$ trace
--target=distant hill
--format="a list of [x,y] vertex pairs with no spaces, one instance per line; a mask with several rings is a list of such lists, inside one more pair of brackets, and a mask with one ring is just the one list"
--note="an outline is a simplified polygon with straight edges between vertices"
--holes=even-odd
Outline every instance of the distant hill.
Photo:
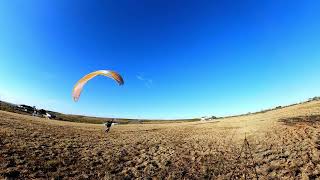
[[[55,116],[55,120],[74,122],[82,123],[101,124],[102,124],[114,118],[108,118],[94,117],[78,115],[65,114],[48,110],[47,111],[47,112]],[[116,118],[115,122],[121,124],[135,124],[144,123],[142,124],[151,123],[168,123],[187,122],[200,121],[200,118],[188,119],[166,120],[157,120],[137,119]],[[223,117],[222,118],[237,117],[253,114],[257,114],[264,113],[271,111],[288,107],[313,101],[319,101],[320,97],[314,97],[306,101],[286,106],[277,106],[277,107],[257,112],[238,115],[233,116]],[[27,115],[32,115],[32,114],[21,111],[17,108],[19,106],[8,102],[0,101],[0,110],[5,111],[17,113]],[[221,118],[217,118],[217,119],[221,119]]]
[[27,113],[17,110],[17,107],[18,105],[3,101],[0,101],[0,110],[9,112],[20,113],[18,114],[23,114],[27,115],[29,113]]
[[[108,118],[94,117],[78,115],[65,114],[48,110],[45,110],[50,114],[51,114],[55,116],[55,120],[65,121],[82,123],[101,124],[113,119],[115,118]],[[133,119],[120,118],[116,118],[115,122],[121,124],[125,124],[154,123],[165,123],[184,122],[189,121],[187,122],[195,121],[199,121],[199,119],[191,119],[171,120],[161,120]],[[0,110],[10,112],[27,115],[31,115],[33,114],[29,113],[19,110],[18,105],[3,101],[0,101]]]

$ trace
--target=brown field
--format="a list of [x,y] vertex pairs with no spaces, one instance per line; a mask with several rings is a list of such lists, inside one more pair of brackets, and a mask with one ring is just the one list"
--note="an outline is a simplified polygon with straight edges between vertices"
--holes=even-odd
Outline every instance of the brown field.
[[[109,134],[105,134],[101,125],[88,124],[48,120],[6,112],[0,110],[0,179],[10,178],[27,179],[133,179],[224,179],[253,179],[257,176],[261,179],[320,179],[320,100],[310,102],[261,113],[243,116],[226,118],[208,122],[201,122],[138,124],[121,125],[113,127]],[[244,143],[245,133],[250,145],[245,147],[241,154],[241,148]]]

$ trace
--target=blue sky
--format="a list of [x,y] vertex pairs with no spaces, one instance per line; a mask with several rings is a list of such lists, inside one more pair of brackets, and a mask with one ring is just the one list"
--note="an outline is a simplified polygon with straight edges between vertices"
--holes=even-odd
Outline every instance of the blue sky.
[[[14,0],[5,0],[0,2],[0,98],[12,102],[29,104],[66,113],[82,114],[96,116],[142,118],[189,118],[210,115],[223,116],[251,112],[280,105],[298,102],[320,94],[320,22],[320,2],[305,0],[246,0],[242,1],[220,0],[183,0],[106,1],[60,0],[49,1],[35,0],[24,1]],[[93,80],[86,86],[79,102],[74,104],[71,97],[71,90],[76,81],[85,74],[99,69],[109,69],[117,71],[123,75],[126,84],[120,88],[110,79],[99,77]]]

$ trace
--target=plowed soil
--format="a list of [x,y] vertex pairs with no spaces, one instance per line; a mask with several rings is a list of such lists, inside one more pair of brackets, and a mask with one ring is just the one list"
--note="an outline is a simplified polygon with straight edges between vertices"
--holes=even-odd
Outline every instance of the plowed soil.
[[[0,179],[108,179],[257,179],[316,179],[320,179],[320,101],[306,103],[258,114],[228,118],[207,122],[195,122],[160,124],[143,124],[119,125],[112,128],[110,134],[105,134],[103,125],[93,125],[49,120],[0,111]],[[250,144],[244,144],[245,136]]]

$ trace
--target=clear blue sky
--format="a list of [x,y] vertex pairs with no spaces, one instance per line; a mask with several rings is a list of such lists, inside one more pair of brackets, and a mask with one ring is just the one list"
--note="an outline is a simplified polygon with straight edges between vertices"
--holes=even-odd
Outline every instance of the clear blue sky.
[[[230,0],[196,0],[192,1],[178,0],[146,0],[140,1],[104,0],[89,1],[75,0],[53,0],[49,1],[37,0],[22,1],[18,0],[2,0],[0,4],[0,98],[17,103],[25,103],[66,113],[113,117],[152,118],[188,118],[209,115],[223,116],[256,111],[270,107],[298,102],[320,94],[320,0],[246,0],[242,1]],[[86,73],[102,69],[110,69],[120,72],[127,83],[122,87],[117,86],[113,81],[102,77],[93,80],[86,86],[79,102],[74,104],[71,97],[71,91],[75,82]]]

